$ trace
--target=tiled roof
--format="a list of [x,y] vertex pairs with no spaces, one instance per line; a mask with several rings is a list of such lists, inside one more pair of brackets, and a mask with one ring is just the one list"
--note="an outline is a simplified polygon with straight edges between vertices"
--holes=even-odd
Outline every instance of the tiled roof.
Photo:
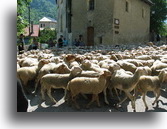
[[[40,31],[39,26],[40,25],[33,25],[33,34],[32,32],[31,37],[38,37],[39,35],[39,29]],[[26,27],[25,30],[25,34],[23,35],[28,36],[29,36],[29,27]]]

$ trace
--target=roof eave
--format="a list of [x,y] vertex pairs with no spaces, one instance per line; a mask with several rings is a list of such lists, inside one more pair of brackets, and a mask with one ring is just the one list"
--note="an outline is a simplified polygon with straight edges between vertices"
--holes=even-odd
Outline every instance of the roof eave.
[[154,4],[151,0],[140,0],[150,5],[151,6],[155,5]]

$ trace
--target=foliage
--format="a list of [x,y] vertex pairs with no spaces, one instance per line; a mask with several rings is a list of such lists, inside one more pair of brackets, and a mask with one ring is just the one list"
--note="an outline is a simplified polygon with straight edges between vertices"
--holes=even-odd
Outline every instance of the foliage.
[[49,29],[45,29],[40,31],[40,35],[39,39],[40,43],[46,43],[50,40],[54,41],[52,40],[56,39],[56,31],[54,30]]
[[24,15],[25,12],[27,7],[31,1],[32,0],[17,0],[17,36],[24,32],[24,29],[27,25],[28,24],[27,19],[25,19],[23,15]]
[[167,18],[167,1],[165,0],[153,0],[151,1],[155,4],[151,7],[151,19],[150,23],[151,21],[150,26],[151,24],[151,30],[154,30],[156,33],[164,35],[165,34],[167,30],[165,28],[165,22],[164,22]]
[[167,23],[165,24],[164,25],[165,30],[163,35],[167,36]]
[[[56,12],[57,10],[55,0],[32,0],[31,4],[30,5],[30,9],[31,7],[30,11],[31,21],[35,22],[33,23],[35,24],[39,24],[39,20],[43,18],[44,16],[54,18],[52,19],[56,19]],[[26,13],[24,13],[24,16],[27,20],[28,18],[28,9],[26,9]]]

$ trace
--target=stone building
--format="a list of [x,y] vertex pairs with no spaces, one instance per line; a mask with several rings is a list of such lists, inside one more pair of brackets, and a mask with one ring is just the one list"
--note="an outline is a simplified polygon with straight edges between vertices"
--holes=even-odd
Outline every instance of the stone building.
[[83,35],[83,38],[86,45],[90,46],[102,44],[104,45],[119,44],[135,43],[144,42],[149,40],[150,24],[150,8],[152,4],[151,0],[57,0],[58,10],[58,35],[62,35],[68,39],[72,43],[79,35]]

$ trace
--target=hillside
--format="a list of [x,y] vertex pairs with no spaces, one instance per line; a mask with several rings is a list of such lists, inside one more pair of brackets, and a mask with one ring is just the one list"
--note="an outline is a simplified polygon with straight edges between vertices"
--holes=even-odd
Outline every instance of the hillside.
[[[30,13],[31,19],[32,22],[33,20],[34,24],[38,24],[40,19],[42,19],[44,16],[54,18],[52,19],[56,19],[56,13],[57,9],[56,5],[55,0],[32,0],[31,5],[30,3],[31,11],[31,15]],[[27,10],[25,14],[24,15],[25,18],[28,19],[28,9],[25,10]]]

